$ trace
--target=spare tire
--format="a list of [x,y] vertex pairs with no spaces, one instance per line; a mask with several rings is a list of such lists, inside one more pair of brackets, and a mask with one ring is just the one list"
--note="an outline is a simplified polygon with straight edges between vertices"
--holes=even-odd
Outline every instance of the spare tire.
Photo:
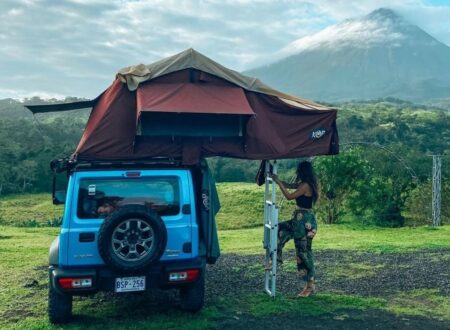
[[125,205],[106,217],[100,228],[98,236],[98,249],[100,255],[106,264],[120,271],[135,272],[143,270],[156,261],[158,261],[164,252],[167,240],[167,233],[166,228],[162,220],[156,212],[141,205]]

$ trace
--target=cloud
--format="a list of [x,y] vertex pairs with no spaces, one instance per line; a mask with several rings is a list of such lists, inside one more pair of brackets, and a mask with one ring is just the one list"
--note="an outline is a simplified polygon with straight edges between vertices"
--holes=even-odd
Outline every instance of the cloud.
[[20,101],[24,101],[26,98],[30,98],[31,95],[38,96],[42,99],[46,100],[55,99],[61,100],[65,98],[67,96],[66,95],[55,93],[50,93],[46,91],[40,90],[28,90],[8,89],[0,88],[0,99],[12,98]]
[[149,63],[192,47],[232,69],[243,70],[261,63],[270,62],[278,51],[298,38],[308,36],[342,20],[353,16],[364,15],[380,6],[392,6],[406,15],[411,21],[415,20],[434,36],[450,45],[450,7],[440,8],[425,4],[419,0],[369,0],[356,2],[319,0],[283,0],[279,1],[261,0],[163,0],[141,1],[109,0],[66,0],[62,1],[42,0],[1,0],[0,5],[0,70],[5,78],[0,81],[2,92],[19,90],[23,93],[41,93],[87,97],[95,97],[109,85],[119,68],[140,63]]

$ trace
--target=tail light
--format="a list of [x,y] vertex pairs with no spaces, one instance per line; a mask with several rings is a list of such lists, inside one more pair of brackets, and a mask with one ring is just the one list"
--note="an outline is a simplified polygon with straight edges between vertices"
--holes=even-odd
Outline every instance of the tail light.
[[200,271],[199,269],[194,269],[190,270],[186,270],[173,272],[169,272],[168,277],[168,281],[171,282],[190,282],[194,281],[199,277]]
[[87,277],[85,278],[60,278],[59,277],[58,282],[61,288],[66,289],[76,289],[91,288],[93,284],[92,278],[91,277]]

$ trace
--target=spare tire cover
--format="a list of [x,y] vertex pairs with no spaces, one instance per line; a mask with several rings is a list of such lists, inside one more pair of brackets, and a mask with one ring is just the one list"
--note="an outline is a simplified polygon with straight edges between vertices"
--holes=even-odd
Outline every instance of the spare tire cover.
[[156,261],[158,261],[164,252],[167,241],[167,233],[165,225],[159,215],[154,211],[149,209],[142,205],[125,205],[106,217],[100,228],[98,236],[98,249],[100,255],[106,264],[120,271],[139,271],[144,269]]

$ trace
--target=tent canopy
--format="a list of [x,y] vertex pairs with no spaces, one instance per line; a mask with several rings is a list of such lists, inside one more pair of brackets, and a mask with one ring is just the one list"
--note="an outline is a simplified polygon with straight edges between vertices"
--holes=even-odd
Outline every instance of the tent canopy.
[[255,114],[248,103],[242,88],[219,86],[207,84],[178,83],[164,84],[144,84],[136,92],[138,117],[142,111],[160,112],[222,114],[253,115]]
[[[336,124],[336,111],[320,104],[276,91],[258,80],[226,68],[192,49],[188,50],[149,65],[142,64],[121,69],[112,85],[93,101],[94,106],[84,132],[73,157],[85,160],[118,160],[145,159],[157,157],[182,158],[184,164],[197,164],[202,157],[221,156],[249,159],[275,159],[332,154],[338,153],[338,138]],[[42,112],[46,109],[41,107],[34,112]]]

